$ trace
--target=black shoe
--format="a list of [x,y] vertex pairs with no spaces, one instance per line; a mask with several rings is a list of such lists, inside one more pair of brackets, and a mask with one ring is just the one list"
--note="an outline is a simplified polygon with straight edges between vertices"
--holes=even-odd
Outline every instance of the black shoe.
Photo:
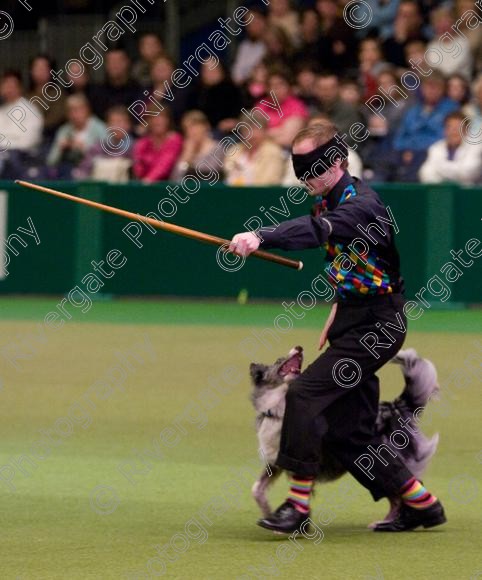
[[290,501],[286,501],[269,517],[258,520],[257,524],[262,527],[279,533],[286,533],[288,534],[299,530],[303,527],[302,531],[305,532],[307,527],[306,523],[310,516],[309,512],[304,514],[297,510]]
[[383,532],[399,532],[412,530],[420,526],[428,528],[443,524],[447,521],[442,504],[437,500],[433,505],[425,509],[416,509],[403,504],[398,515],[393,521],[387,522],[381,522],[374,527],[374,531]]

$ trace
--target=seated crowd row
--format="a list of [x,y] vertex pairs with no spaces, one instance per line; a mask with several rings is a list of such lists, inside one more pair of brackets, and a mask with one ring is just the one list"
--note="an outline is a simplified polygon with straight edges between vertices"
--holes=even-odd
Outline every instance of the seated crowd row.
[[[478,44],[465,46],[461,57],[445,59],[428,74],[420,75],[420,86],[409,88],[403,81],[409,63],[422,61],[430,43],[421,33],[422,21],[416,1],[400,0],[392,28],[380,22],[377,34],[354,40],[353,29],[343,42],[334,1],[323,0],[294,19],[281,12],[268,15],[254,9],[245,39],[240,42],[230,71],[216,58],[202,64],[198,83],[181,90],[171,85],[172,96],[162,98],[177,64],[167,55],[157,34],[145,34],[139,41],[139,60],[133,64],[127,51],[116,47],[105,54],[105,83],[91,83],[87,70],[68,69],[69,88],[45,110],[34,106],[56,65],[45,54],[33,58],[29,73],[29,87],[25,87],[21,73],[7,70],[0,79],[0,125],[3,139],[0,143],[0,178],[85,179],[140,180],[146,183],[180,179],[211,157],[224,181],[232,185],[290,184],[294,180],[289,161],[289,148],[295,134],[308,124],[326,118],[336,123],[351,149],[350,170],[355,175],[373,181],[403,181],[479,183],[482,177],[482,75],[475,76],[480,64]],[[442,6],[430,13],[431,30],[440,35],[452,24],[451,10]],[[28,103],[27,132],[8,116],[13,107]],[[132,110],[132,104],[144,100],[148,114],[141,119]],[[332,13],[338,34],[325,29]],[[218,147],[226,139],[239,142],[235,148]],[[289,8],[289,2],[271,2],[278,8]],[[407,32],[418,22],[417,35]],[[297,34],[289,31],[295,21]]]

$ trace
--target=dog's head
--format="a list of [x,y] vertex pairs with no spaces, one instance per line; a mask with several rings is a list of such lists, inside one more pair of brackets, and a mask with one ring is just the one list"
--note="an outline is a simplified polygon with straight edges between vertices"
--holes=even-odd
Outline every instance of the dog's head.
[[263,364],[253,363],[250,366],[250,373],[253,385],[255,389],[260,389],[264,387],[270,389],[275,388],[284,383],[290,382],[300,374],[303,361],[303,349],[300,345],[292,348],[286,357],[282,357],[276,360],[273,364],[268,366]]

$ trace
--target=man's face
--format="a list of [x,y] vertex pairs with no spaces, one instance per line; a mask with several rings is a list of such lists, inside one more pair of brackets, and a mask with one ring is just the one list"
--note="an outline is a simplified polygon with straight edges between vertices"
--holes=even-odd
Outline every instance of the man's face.
[[330,103],[336,100],[338,96],[338,91],[339,87],[337,78],[335,76],[319,77],[315,86],[316,94],[317,98],[323,103]]
[[337,14],[337,4],[331,0],[318,0],[316,4],[316,8],[321,17],[334,18]]
[[271,12],[272,14],[277,15],[283,15],[287,13],[290,9],[289,0],[271,0],[270,6]]
[[[342,161],[337,161],[334,166],[331,167],[322,173],[323,169],[321,163],[315,163],[314,169],[318,175],[307,178],[306,184],[309,195],[314,196],[327,195],[344,173],[340,166]],[[316,149],[316,144],[310,139],[308,139],[297,143],[293,147],[293,154],[306,154]]]
[[444,82],[433,79],[428,78],[425,83],[422,84],[422,92],[423,98],[426,104],[431,105],[435,105],[441,100],[444,95],[445,91],[445,87]]
[[291,90],[290,86],[287,81],[283,78],[276,75],[272,75],[269,80],[269,88],[271,92],[274,92],[279,102],[282,103],[289,97]]
[[257,40],[261,38],[265,31],[266,27],[266,20],[262,15],[257,12],[252,12],[247,16],[249,17],[253,16],[253,20],[247,24],[246,30],[249,37],[253,40]]
[[171,63],[166,59],[161,58],[155,62],[151,69],[151,79],[154,84],[161,84],[165,81],[170,79],[172,74],[174,70]]
[[142,57],[148,62],[152,62],[158,57],[162,54],[162,46],[158,38],[154,35],[145,35],[141,40],[139,46],[139,51]]
[[125,137],[125,133],[129,133],[132,131],[132,127],[129,115],[124,114],[119,112],[113,112],[108,115],[107,120],[107,126],[117,129],[121,129],[121,131],[115,131],[115,135],[117,139],[121,139]]
[[421,21],[420,13],[416,4],[411,2],[409,3],[402,3],[399,7],[397,15],[397,19],[403,22],[406,26],[408,30],[414,30],[420,25]]
[[3,100],[8,103],[14,102],[22,96],[22,87],[20,83],[17,78],[13,77],[6,77],[2,82],[0,88],[0,94]]
[[89,107],[84,104],[76,103],[68,106],[67,109],[67,116],[69,121],[77,128],[84,128],[88,121],[90,116],[90,112]]
[[432,26],[437,36],[440,36],[447,32],[451,32],[451,27],[453,23],[453,19],[451,17],[449,12],[440,12],[437,16],[432,19]]
[[120,51],[115,51],[107,53],[106,60],[106,72],[109,78],[116,79],[121,79],[129,75],[130,62],[127,56],[124,52]]
[[445,137],[448,147],[459,147],[462,143],[462,133],[463,129],[462,125],[462,121],[458,119],[449,119],[445,125]]

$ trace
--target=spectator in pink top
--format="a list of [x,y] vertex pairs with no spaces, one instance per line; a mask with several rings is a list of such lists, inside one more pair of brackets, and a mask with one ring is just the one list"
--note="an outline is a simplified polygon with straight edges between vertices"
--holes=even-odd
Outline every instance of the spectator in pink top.
[[148,134],[137,142],[134,149],[134,163],[133,170],[135,177],[146,184],[169,179],[175,165],[182,151],[182,137],[179,133],[172,131],[172,119],[170,111],[166,108],[160,112],[153,104],[147,111],[159,114],[149,118],[147,130]]
[[286,148],[290,147],[295,136],[304,126],[309,116],[309,112],[303,101],[294,95],[291,81],[289,73],[281,70],[272,72],[269,78],[269,90],[271,96],[264,99],[265,103],[268,99],[270,102],[276,98],[277,109],[260,102],[257,106],[269,117],[268,128],[268,135],[280,146]]

